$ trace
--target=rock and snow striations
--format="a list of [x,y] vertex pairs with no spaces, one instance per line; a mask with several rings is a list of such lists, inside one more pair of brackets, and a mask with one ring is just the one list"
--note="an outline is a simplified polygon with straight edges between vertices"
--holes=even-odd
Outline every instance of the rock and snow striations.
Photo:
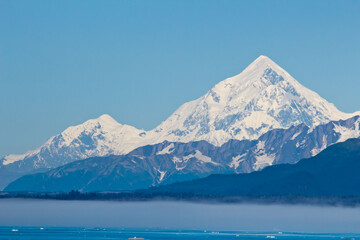
[[[204,177],[213,174],[246,173],[263,169],[268,166],[284,163],[293,164],[304,158],[312,157],[332,144],[340,142],[349,137],[360,137],[360,116],[356,116],[346,120],[334,121],[311,128],[303,124],[284,129],[272,129],[255,140],[231,140],[219,147],[213,145],[205,141],[195,141],[187,143],[171,142],[166,141],[161,143],[137,148],[126,155],[89,158],[85,160],[73,162],[50,170],[44,173],[40,173],[24,176],[9,184],[5,191],[41,191],[52,192],[77,190],[84,191],[108,191],[131,190],[189,180]],[[326,171],[330,166],[314,164],[319,168],[321,167]]]
[[123,125],[114,120],[111,116],[105,114],[96,119],[91,119],[79,125],[70,127],[58,135],[52,137],[46,141],[46,143],[39,148],[21,155],[9,155],[3,158],[2,165],[12,165],[17,168],[35,169],[40,168],[53,168],[75,160],[88,158],[94,156],[119,155],[126,152],[123,150],[135,148],[141,142],[144,131],[139,130],[129,125]]
[[347,119],[355,114],[347,114],[340,111],[331,103],[322,98],[316,93],[304,87],[283,69],[266,56],[260,56],[241,73],[219,83],[199,99],[184,104],[174,113],[151,133],[156,133],[157,137],[162,140],[185,142],[197,140],[205,140],[215,145],[219,146],[231,139],[256,139],[265,132],[275,128],[286,128],[303,123],[311,127],[334,120]]
[[[360,113],[349,114],[341,112],[331,103],[322,98],[316,93],[304,87],[284,70],[266,56],[260,56],[241,73],[219,83],[203,96],[198,99],[184,104],[156,128],[150,131],[143,131],[127,125],[120,124],[108,115],[103,115],[97,119],[89,120],[77,126],[70,127],[60,134],[49,139],[44,145],[37,149],[21,155],[9,155],[0,160],[0,167],[15,170],[21,169],[28,171],[36,169],[53,168],[73,161],[90,157],[125,154],[140,146],[168,141],[173,142],[188,142],[204,140],[216,146],[220,146],[231,139],[242,140],[246,139],[251,140],[256,139],[270,130],[280,128],[288,128],[295,125],[304,124],[310,128],[334,120],[347,119]],[[238,166],[241,157],[234,157],[233,166]],[[171,152],[170,148],[162,153]],[[265,157],[262,161],[269,161]],[[263,166],[259,162],[259,169]],[[352,136],[352,132],[347,135]]]

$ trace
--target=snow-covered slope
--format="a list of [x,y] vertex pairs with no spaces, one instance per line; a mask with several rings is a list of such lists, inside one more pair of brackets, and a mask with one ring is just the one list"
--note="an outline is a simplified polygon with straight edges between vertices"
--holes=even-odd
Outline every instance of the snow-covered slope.
[[[87,160],[70,163],[42,174],[28,175],[10,184],[5,190],[12,191],[69,191],[73,190],[90,191],[130,190],[189,180],[207,176],[211,174],[245,173],[260,170],[268,166],[284,163],[294,164],[301,159],[311,157],[333,144],[340,142],[349,137],[360,138],[360,117],[356,116],[346,120],[334,121],[311,128],[303,124],[284,129],[274,129],[262,135],[256,140],[231,140],[219,147],[213,145],[205,141],[189,142],[190,143],[167,142],[139,147],[126,155],[89,158]],[[325,169],[329,166],[321,166]]]
[[[70,127],[60,134],[49,139],[44,145],[37,149],[21,155],[9,155],[0,160],[0,168],[5,167],[9,170],[19,172],[27,172],[37,169],[56,167],[77,160],[95,156],[100,156],[125,154],[140,146],[162,142],[166,140],[172,142],[187,142],[204,140],[216,146],[220,146],[231,139],[255,139],[272,129],[279,128],[288,128],[294,125],[303,124],[310,127],[329,122],[331,120],[347,119],[355,115],[341,112],[333,104],[329,103],[314,92],[304,87],[280,67],[266,56],[260,56],[239,75],[229,78],[219,83],[203,96],[196,100],[184,104],[167,119],[154,129],[150,131],[143,131],[127,125],[120,124],[108,115],[104,115],[96,119],[89,120],[77,126]],[[234,158],[234,166],[239,164],[240,159]],[[263,157],[262,162],[269,161]]]
[[107,114],[105,114],[96,119],[91,119],[77,126],[72,126],[68,128],[60,134],[52,137],[43,145],[39,148],[21,155],[9,155],[5,157],[2,162],[3,165],[12,165],[12,168],[23,168],[28,169],[51,168],[56,167],[75,160],[83,159],[94,156],[103,156],[112,154],[117,155],[125,153],[124,149],[130,149],[138,146],[143,140],[143,131],[137,129],[131,126],[120,124]]
[[266,56],[260,56],[239,75],[229,78],[219,83],[199,99],[184,104],[164,122],[151,132],[159,142],[164,140],[186,142],[197,140],[205,140],[218,146],[226,142],[230,139],[256,139],[262,134],[274,128],[284,128],[303,123],[310,127],[328,122],[332,120],[347,119],[355,114],[347,114],[340,111],[331,103],[322,98],[316,93],[304,87],[283,69]]

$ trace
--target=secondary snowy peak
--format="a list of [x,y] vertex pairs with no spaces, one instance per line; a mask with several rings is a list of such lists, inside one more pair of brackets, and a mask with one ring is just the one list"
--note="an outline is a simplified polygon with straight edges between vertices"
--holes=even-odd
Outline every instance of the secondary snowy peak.
[[78,141],[83,142],[82,140],[89,141],[94,141],[93,143],[97,145],[91,151],[97,151],[100,156],[106,155],[110,153],[113,154],[122,154],[122,147],[127,144],[131,145],[135,145],[141,138],[139,135],[144,131],[139,130],[134,127],[127,125],[123,125],[119,123],[110,116],[105,114],[96,119],[91,119],[79,125],[70,127],[60,134],[60,147],[65,146],[76,145]]
[[105,114],[96,119],[91,119],[79,125],[69,127],[64,131],[58,135],[52,137],[38,149],[19,155],[9,155],[3,158],[2,164],[7,165],[18,162],[19,167],[24,165],[28,168],[49,168],[61,165],[71,161],[97,156],[103,156],[113,154],[119,155],[124,153],[128,149],[132,149],[142,144],[144,131],[140,130],[128,125],[122,125],[115,120],[110,116]]
[[67,146],[71,144],[74,140],[75,139],[79,138],[82,134],[86,133],[87,134],[91,132],[97,132],[97,134],[104,131],[109,132],[113,130],[116,130],[122,127],[122,125],[115,121],[113,118],[106,114],[103,115],[96,119],[92,119],[88,120],[82,124],[68,127],[66,130],[61,133],[62,139],[61,144]]
[[266,56],[260,56],[242,72],[215,85],[212,89],[199,99],[184,104],[162,124],[152,131],[159,143],[164,140],[186,142],[198,140],[205,140],[216,145],[220,145],[231,139],[256,139],[262,134],[274,128],[285,128],[303,123],[308,126],[312,126],[328,122],[332,120],[347,119],[355,114],[344,114],[316,93],[304,87],[283,69]]

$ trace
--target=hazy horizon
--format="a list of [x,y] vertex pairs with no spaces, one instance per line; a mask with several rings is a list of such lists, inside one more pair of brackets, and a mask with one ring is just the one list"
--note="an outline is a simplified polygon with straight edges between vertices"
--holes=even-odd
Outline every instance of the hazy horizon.
[[243,231],[267,231],[333,233],[359,233],[360,219],[360,208],[329,207],[296,205],[269,205],[247,204],[211,204],[180,202],[128,202],[106,201],[74,201],[14,199],[0,199],[0,225],[4,226],[67,227],[104,227],[162,229],[184,230]]

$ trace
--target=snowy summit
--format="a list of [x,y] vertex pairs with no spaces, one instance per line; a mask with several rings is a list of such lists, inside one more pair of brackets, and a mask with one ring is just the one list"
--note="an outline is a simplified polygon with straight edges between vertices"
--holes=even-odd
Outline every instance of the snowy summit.
[[322,98],[316,93],[304,87],[283,69],[266,56],[260,56],[243,71],[238,75],[227,79],[219,83],[199,99],[184,104],[163,123],[151,132],[162,140],[186,142],[197,140],[205,140],[218,146],[232,139],[256,139],[262,134],[274,128],[286,128],[303,123],[307,125],[312,126],[328,122],[332,120],[347,119],[354,115],[341,112],[331,103]]

